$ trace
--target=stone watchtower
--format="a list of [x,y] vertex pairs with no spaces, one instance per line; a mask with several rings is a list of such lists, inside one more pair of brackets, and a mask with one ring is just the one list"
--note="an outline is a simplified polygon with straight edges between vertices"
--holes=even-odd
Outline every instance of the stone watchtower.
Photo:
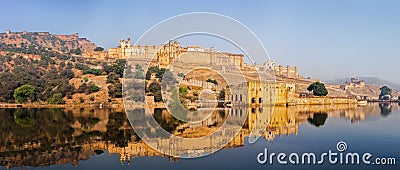
[[287,65],[286,68],[286,76],[287,78],[291,78],[292,77],[291,74],[291,69],[289,65]]

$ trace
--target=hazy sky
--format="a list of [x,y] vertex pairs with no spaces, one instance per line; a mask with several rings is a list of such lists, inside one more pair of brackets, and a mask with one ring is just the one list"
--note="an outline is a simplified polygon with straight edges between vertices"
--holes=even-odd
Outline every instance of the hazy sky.
[[48,31],[55,34],[68,34],[77,32],[97,44],[106,48],[116,46],[121,38],[130,37],[134,41],[150,27],[165,19],[179,14],[191,12],[210,12],[219,13],[234,18],[249,27],[259,38],[270,54],[271,59],[282,65],[298,66],[302,75],[325,80],[350,76],[374,76],[400,83],[400,76],[398,76],[400,59],[400,1],[396,0],[371,1],[365,0],[334,0],[330,1],[318,0],[295,0],[291,1],[287,0],[239,2],[206,0],[188,1],[176,1],[172,0],[164,1],[91,1],[71,0],[62,2],[49,0],[23,1],[17,0],[1,1],[0,20],[0,32],[10,29],[12,31]]

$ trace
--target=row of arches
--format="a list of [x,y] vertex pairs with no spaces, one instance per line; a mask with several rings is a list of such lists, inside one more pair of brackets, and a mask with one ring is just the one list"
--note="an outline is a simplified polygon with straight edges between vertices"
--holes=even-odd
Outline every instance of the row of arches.
[[243,95],[241,94],[237,95],[239,94],[231,94],[231,98],[230,98],[232,102],[243,102]]
[[[232,102],[241,103],[245,103],[245,99],[244,101],[243,96],[242,94],[231,94],[231,97],[230,98]],[[251,99],[251,104],[262,104],[264,101],[265,100],[261,97],[258,98],[254,97],[252,98]]]
[[244,109],[232,109],[230,113],[229,112],[230,116],[238,117],[242,117],[243,115]]
[[251,100],[252,105],[253,104],[258,104],[256,103],[261,104],[263,103],[263,98],[260,97],[260,99],[259,97],[257,102],[257,98],[253,97]]

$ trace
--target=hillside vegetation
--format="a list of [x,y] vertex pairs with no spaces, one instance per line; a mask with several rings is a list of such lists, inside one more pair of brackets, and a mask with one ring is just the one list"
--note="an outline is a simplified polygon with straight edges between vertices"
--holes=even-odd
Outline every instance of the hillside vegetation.
[[[6,38],[21,42],[18,46],[16,43],[6,44],[4,40],[0,44],[0,102],[15,103],[29,103],[33,102],[55,104],[71,104],[105,102],[119,101],[122,96],[122,86],[119,80],[122,77],[125,64],[125,60],[118,60],[110,63],[85,61],[71,53],[72,51],[68,47],[77,47],[75,50],[81,47],[85,49],[85,45],[79,45],[80,37],[76,40],[72,39],[65,42],[55,36],[51,35],[44,36],[33,33],[20,34],[25,36],[18,36],[8,37]],[[49,45],[47,41],[43,42],[46,37],[55,39],[60,43],[64,42],[63,48],[56,46]],[[32,37],[40,37],[43,39],[33,39],[28,36],[32,34]],[[24,90],[22,86],[30,90]],[[5,34],[0,34],[4,38]]]

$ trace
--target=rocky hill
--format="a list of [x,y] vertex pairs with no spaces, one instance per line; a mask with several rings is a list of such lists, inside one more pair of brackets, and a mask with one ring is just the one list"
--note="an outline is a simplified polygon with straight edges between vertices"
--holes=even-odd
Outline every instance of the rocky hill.
[[[400,90],[400,84],[399,84],[386,80],[375,77],[354,77],[364,81],[367,84],[377,86],[387,86],[394,89],[399,90]],[[349,77],[345,78],[332,80],[327,81],[327,83],[332,84],[344,84],[345,82],[349,82],[351,78]]]
[[0,35],[2,40],[0,43],[0,103],[20,103],[44,105],[45,104],[78,104],[82,105],[104,103],[104,104],[121,103],[122,91],[122,86],[119,80],[122,76],[122,72],[125,64],[125,60],[104,63],[102,62],[86,61],[78,57],[73,57],[81,50],[91,50],[97,46],[83,38],[77,38],[77,34],[64,36],[60,35],[53,35],[46,33],[28,33],[26,32],[14,33],[7,32]]
[[[348,85],[344,87],[346,88],[342,87],[347,84],[351,81],[351,78],[346,78],[328,81],[323,83],[325,83],[329,93],[328,96],[334,96],[332,97],[343,96],[366,96],[377,99],[381,91],[380,88],[383,86],[388,86],[392,89],[392,93],[393,97],[400,96],[400,92],[396,89],[398,89],[398,84],[396,87],[396,84],[392,82],[373,77],[357,77],[354,79],[357,79],[362,80],[365,84],[366,85],[358,86],[354,86]],[[302,86],[304,90],[308,87],[306,85],[302,85]]]
[[93,51],[97,46],[85,38],[80,38],[78,33],[67,35],[55,35],[48,32],[25,32],[27,31],[19,32],[15,32],[7,31],[4,33],[0,33],[0,38],[1,46],[5,46],[9,48],[14,48],[18,49],[20,48],[25,49],[34,48],[38,49],[39,48],[43,48],[47,50],[56,51],[61,53],[65,53],[80,54],[85,51]]

